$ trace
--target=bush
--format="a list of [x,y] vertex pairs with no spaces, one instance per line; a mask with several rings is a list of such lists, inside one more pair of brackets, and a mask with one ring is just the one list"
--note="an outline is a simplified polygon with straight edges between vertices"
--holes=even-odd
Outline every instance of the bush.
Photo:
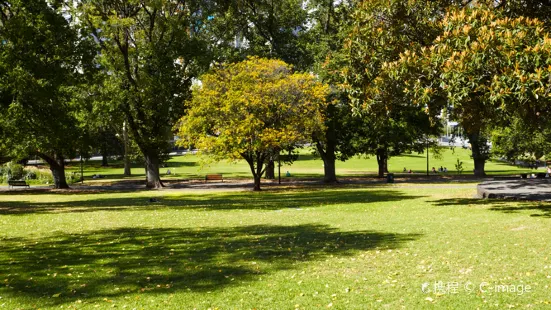
[[42,184],[52,184],[53,182],[53,178],[51,173],[49,170],[41,169],[36,169],[37,176],[37,180]]
[[1,170],[2,180],[4,182],[8,180],[19,180],[24,178],[24,171],[23,166],[14,162],[10,162],[3,166]]
[[[54,183],[52,175],[50,170],[46,168],[40,168],[32,166],[23,167],[22,165],[18,164],[12,162],[2,166],[0,166],[0,183],[7,183],[8,180],[17,180],[24,179],[31,182],[29,184],[52,184]],[[80,173],[74,172],[66,172],[66,180],[68,184],[80,182]]]
[[25,172],[25,179],[28,180],[33,180],[37,179],[37,173],[35,171],[26,169],[24,170]]
[[66,173],[66,180],[68,184],[72,184],[75,183],[80,182],[81,178],[81,177],[80,173],[74,172],[69,172],[71,173]]

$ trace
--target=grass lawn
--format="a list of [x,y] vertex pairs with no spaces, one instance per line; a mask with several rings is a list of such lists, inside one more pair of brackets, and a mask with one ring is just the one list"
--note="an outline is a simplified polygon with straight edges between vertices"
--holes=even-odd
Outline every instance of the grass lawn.
[[[209,173],[222,173],[225,177],[236,178],[251,178],[250,167],[243,161],[232,163],[224,162],[205,164],[198,155],[184,155],[173,157],[161,171],[164,175],[169,168],[173,174],[169,176],[162,175],[164,179],[200,178]],[[435,158],[430,153],[429,160],[429,169],[443,167],[448,169],[448,174],[456,174],[455,165],[457,159],[463,162],[464,174],[472,174],[474,167],[469,150],[458,148],[452,150],[445,148],[442,152],[441,158]],[[323,164],[322,160],[311,155],[311,151],[305,149],[300,152],[299,160],[290,165],[284,165],[280,168],[283,177],[288,170],[292,177],[323,177]],[[355,157],[345,162],[337,161],[337,176],[377,175],[377,163],[375,158]],[[426,155],[413,153],[391,158],[389,162],[389,171],[395,173],[402,173],[404,166],[407,170],[411,169],[415,174],[422,175],[426,174]],[[113,162],[110,167],[101,167],[101,161],[89,161],[85,167],[85,177],[90,178],[95,174],[102,174],[108,179],[128,179],[123,174],[123,167],[121,162]],[[486,170],[489,175],[497,175],[518,174],[522,172],[533,172],[533,170],[512,166],[502,162],[490,161],[486,165]],[[134,167],[132,172],[134,176],[130,179],[143,179],[145,170],[141,167]],[[78,161],[67,169],[70,171],[79,171]]]
[[[451,309],[500,308],[546,308],[551,302],[551,204],[476,200],[474,184],[440,184],[420,184],[325,187],[279,190],[273,188],[265,192],[176,191],[172,190],[128,192],[64,193],[0,192],[0,308],[11,309],[51,308],[104,309],[114,307],[120,309],[309,309],[317,308],[354,309],[446,308]],[[496,292],[496,285],[523,287],[524,293]],[[159,197],[159,203],[149,203],[150,197]],[[442,293],[439,281],[450,288]],[[427,293],[421,290],[424,283]]]

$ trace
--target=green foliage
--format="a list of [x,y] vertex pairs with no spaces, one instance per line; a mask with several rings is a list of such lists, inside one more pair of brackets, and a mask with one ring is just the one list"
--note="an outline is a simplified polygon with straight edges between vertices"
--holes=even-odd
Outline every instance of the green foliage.
[[6,165],[0,166],[0,177],[4,180],[18,180],[23,179],[25,173],[24,172],[23,166],[12,161],[12,162],[7,163]]
[[383,63],[381,67],[382,73],[376,77],[367,92],[370,102],[375,106],[391,109],[400,106],[385,99],[388,92],[388,85],[402,85],[397,91],[406,98],[407,105],[423,108],[434,122],[443,109],[448,112],[450,118],[458,121],[465,130],[472,146],[476,174],[480,176],[484,175],[484,164],[489,155],[487,143],[488,132],[492,127],[507,125],[513,116],[525,120],[532,125],[545,124],[548,120],[546,112],[551,102],[551,96],[546,85],[551,76],[551,41],[543,23],[537,20],[521,17],[514,19],[502,17],[498,11],[482,6],[463,9],[451,9],[440,21],[432,23],[440,34],[430,45],[406,50],[399,55],[399,59]]
[[[8,180],[25,180],[31,184],[40,184],[45,185],[54,184],[54,180],[51,172],[47,169],[38,168],[30,166],[25,167],[21,165],[14,162],[10,162],[0,167],[0,183],[7,183]],[[81,181],[80,180],[80,172],[66,172],[66,179],[69,184]]]
[[511,115],[516,115],[536,121],[541,120],[540,115],[549,103],[551,96],[546,90],[545,84],[551,75],[551,41],[541,21],[521,17],[517,19],[502,18],[490,9],[476,8],[472,9],[450,11],[439,25],[444,34],[435,39],[433,45],[418,52],[408,51],[401,54],[399,60],[385,67],[391,79],[398,80],[405,84],[405,93],[411,96],[415,104],[428,106],[428,111],[432,115],[447,107],[452,119],[458,119],[467,132],[479,132],[490,126],[495,125]]
[[245,61],[216,68],[210,73],[201,76],[201,86],[195,87],[188,116],[182,118],[179,135],[182,139],[180,143],[184,145],[192,145],[209,154],[215,160],[227,159],[234,160],[243,158],[248,162],[256,180],[260,178],[264,172],[262,168],[265,161],[282,150],[288,150],[308,141],[312,132],[324,125],[321,111],[326,107],[327,86],[320,83],[310,74],[292,73],[292,68],[284,62],[253,57]]
[[75,94],[79,93],[85,86],[88,79],[88,73],[94,70],[93,59],[96,55],[89,45],[91,38],[81,35],[76,27],[65,18],[59,5],[51,5],[49,1],[42,0],[30,1],[15,0],[8,3],[0,1],[0,40],[1,44],[0,61],[0,132],[2,139],[0,146],[3,153],[14,158],[23,158],[33,153],[48,159],[50,164],[57,166],[55,160],[64,156],[74,155],[83,137],[78,114],[81,109],[81,102]]
[[[352,26],[345,41],[346,65],[342,70],[344,81],[341,86],[349,94],[354,111],[362,116],[359,127],[363,128],[355,143],[359,151],[366,154],[377,155],[383,165],[387,158],[404,152],[421,151],[425,146],[426,136],[438,134],[441,125],[436,122],[431,123],[423,107],[412,105],[403,94],[401,84],[381,77],[386,63],[397,60],[402,52],[409,49],[420,49],[431,42],[438,35],[438,30],[434,23],[445,7],[449,5],[449,1],[361,1],[352,15]],[[381,166],[380,176],[385,168]]]
[[535,18],[539,19],[544,22],[547,26],[551,26],[551,4],[549,1],[535,0],[498,0],[493,2],[495,3],[497,10],[498,9],[506,15],[510,17],[516,18],[521,16],[526,17]]
[[460,174],[462,174],[463,170],[464,170],[463,165],[463,163],[458,157],[457,160],[455,164],[455,170]]
[[184,101],[190,98],[192,80],[210,64],[212,57],[209,47],[215,43],[204,26],[215,3],[211,1],[178,1],[164,0],[130,1],[95,1],[89,0],[79,3],[80,18],[86,23],[89,32],[93,34],[100,50],[100,66],[104,73],[103,94],[100,98],[110,98],[102,109],[109,111],[121,111],[128,125],[130,134],[144,156],[148,172],[148,187],[162,187],[159,176],[159,165],[162,155],[168,150],[172,127],[185,113]]
[[524,121],[517,119],[512,119],[510,124],[506,127],[493,130],[491,135],[492,143],[492,154],[502,157],[510,161],[519,160],[536,160],[545,155],[547,159],[551,153],[551,131],[549,125],[539,130],[535,130],[524,123]]
[[281,59],[287,63],[291,64],[300,69],[308,69],[312,64],[312,57],[308,47],[311,38],[308,29],[309,12],[303,8],[304,0],[280,0],[276,1],[266,0],[245,0],[243,1],[230,1],[227,7],[221,12],[216,12],[208,24],[218,42],[216,48],[213,52],[217,53],[217,57],[223,61],[230,62],[240,61],[249,56],[255,56]]

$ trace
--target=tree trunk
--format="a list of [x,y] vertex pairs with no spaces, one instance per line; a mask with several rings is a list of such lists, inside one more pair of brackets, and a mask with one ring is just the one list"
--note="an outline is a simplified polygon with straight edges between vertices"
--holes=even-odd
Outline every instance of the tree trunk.
[[378,148],[380,149],[377,149],[376,154],[378,166],[378,177],[383,178],[384,178],[386,168],[386,164],[388,156],[387,157],[386,150],[382,148]]
[[327,109],[327,113],[331,121],[327,123],[327,128],[325,132],[325,144],[318,141],[316,143],[316,147],[318,152],[324,163],[324,183],[338,183],[336,176],[336,152],[337,138],[335,126],[335,121],[334,116],[330,116],[334,113],[334,106],[330,105]]
[[261,178],[264,172],[263,168],[263,164],[265,160],[266,157],[259,153],[256,154],[257,159],[256,166],[256,170],[254,173],[254,186],[253,190],[256,191],[260,191],[261,189],[260,184],[261,186]]
[[[336,167],[335,163],[336,161],[335,148],[333,144],[327,143],[324,149],[322,144],[318,142],[316,145],[319,154],[323,161],[324,165],[324,183],[338,183],[336,176]],[[331,140],[327,139],[328,143]]]
[[483,159],[479,158],[477,159],[473,159],[475,168],[474,171],[474,175],[477,177],[482,177],[486,176],[485,171],[485,163],[486,159],[482,158]]
[[487,151],[488,153],[486,139],[482,138],[478,132],[476,133],[468,134],[469,141],[471,145],[471,150],[475,168],[474,171],[474,176],[478,177],[482,177],[486,176],[485,171],[485,162],[487,158]]
[[333,156],[332,158],[328,157],[329,158],[323,159],[324,165],[324,183],[338,183],[338,181],[336,177],[336,170],[335,159]]
[[108,165],[108,154],[107,156],[106,152],[102,152],[102,165],[103,167],[107,167]]
[[124,163],[124,175],[127,176],[131,176],[131,166],[129,158],[127,154],[125,154],[123,159]]
[[59,189],[65,189],[69,188],[69,187],[66,181],[64,164],[59,164],[57,165],[51,165],[50,168],[54,181],[54,188]]
[[258,152],[254,152],[254,154],[251,152],[241,154],[248,164],[253,175],[254,182],[254,186],[253,191],[261,191],[261,179],[264,172],[263,168],[264,164],[265,156]]
[[275,179],[275,164],[273,159],[270,159],[266,164],[265,172],[266,174],[265,178],[268,179]]
[[146,187],[149,188],[158,189],[164,187],[160,178],[159,167],[160,163],[158,154],[149,154],[145,156],[146,172]]
[[261,177],[257,175],[254,175],[254,186],[253,191],[261,191]]
[[148,169],[147,164],[144,163],[145,179],[147,184],[148,178]]
[[128,133],[126,123],[125,121],[123,124],[123,133],[124,153],[124,159],[123,157],[124,165],[124,175],[127,176],[131,176],[131,172],[130,157],[129,159],[130,153],[130,149]]
[[39,153],[38,156],[48,163],[51,171],[54,182],[54,189],[68,189],[69,187],[66,181],[64,157],[61,155],[54,156],[54,158],[42,153]]

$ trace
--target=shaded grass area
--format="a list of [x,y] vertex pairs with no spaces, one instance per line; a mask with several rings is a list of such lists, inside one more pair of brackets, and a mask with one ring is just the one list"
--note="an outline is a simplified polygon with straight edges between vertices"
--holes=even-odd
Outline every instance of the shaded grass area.
[[[397,185],[322,187],[254,192],[164,191],[52,193],[44,192],[0,194],[0,290],[0,304],[7,309],[52,308],[102,309],[106,308],[169,309],[313,309],[317,308],[356,309],[442,308],[447,309],[506,308],[510,307],[543,309],[548,305],[551,282],[551,230],[548,203],[472,199],[476,186],[469,184],[407,184]],[[459,283],[530,284],[533,292],[522,295],[460,291],[456,294],[423,293],[420,287],[425,283],[432,285],[438,281]]]
[[472,206],[486,206],[491,204],[491,206],[488,210],[506,213],[524,213],[524,211],[529,211],[531,212],[530,216],[535,217],[542,217],[551,218],[551,204],[547,203],[531,201],[511,203],[511,200],[506,200],[492,199],[490,202],[484,199],[466,198],[459,198],[457,199],[443,199],[436,202],[436,205],[441,206],[463,206],[467,205]]
[[110,211],[138,210],[177,209],[191,210],[195,209],[202,210],[278,210],[290,208],[301,208],[358,203],[372,203],[398,201],[420,198],[416,195],[407,195],[403,193],[384,189],[377,191],[362,189],[351,191],[315,189],[316,190],[299,190],[275,192],[268,192],[261,195],[252,195],[248,192],[236,193],[229,193],[222,196],[209,194],[182,196],[168,196],[156,198],[161,194],[147,191],[140,191],[138,195],[126,192],[122,195],[103,195],[96,193],[80,197],[74,193],[72,198],[59,201],[16,200],[12,201],[0,201],[0,214],[13,215],[18,214],[22,215],[36,213],[60,213]]
[[261,275],[291,268],[298,262],[322,259],[330,255],[348,256],[362,250],[378,248],[395,248],[405,241],[415,240],[418,236],[410,234],[391,234],[372,231],[341,232],[326,225],[310,225],[287,226],[256,225],[233,228],[185,229],[151,229],[129,228],[93,231],[74,235],[59,234],[49,237],[31,240],[22,238],[3,239],[0,248],[2,255],[1,274],[9,273],[4,283],[9,291],[42,301],[44,305],[53,305],[79,299],[109,299],[126,295],[130,292],[153,294],[191,290],[204,293],[251,280]]

